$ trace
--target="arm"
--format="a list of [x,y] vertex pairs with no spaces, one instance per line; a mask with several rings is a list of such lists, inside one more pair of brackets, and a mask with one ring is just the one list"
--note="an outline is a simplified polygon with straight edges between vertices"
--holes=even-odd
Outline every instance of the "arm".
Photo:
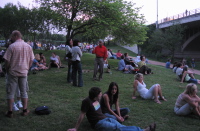
[[185,70],[182,76],[181,82],[179,83],[183,83],[184,79],[187,74],[187,70],[186,72]]
[[66,131],[78,131],[78,129],[85,115],[85,112],[80,111],[82,112],[80,114],[77,122],[75,128],[69,129]]
[[195,99],[190,97],[189,95],[185,94],[183,94],[183,100],[184,100],[191,106],[195,108],[196,108],[197,104],[194,103],[196,103]]
[[104,56],[104,60],[106,60],[108,56],[107,49],[105,47]]
[[120,119],[123,123],[124,119],[122,116],[121,117],[119,104],[119,99],[118,98],[115,104],[116,109],[117,113],[120,118]]
[[135,80],[133,84],[133,89],[134,87],[132,99],[136,99],[136,96],[135,96],[137,89],[138,84],[138,80]]
[[104,94],[103,97],[105,104],[110,113],[116,117],[118,121],[122,122],[124,121],[121,121],[120,115],[119,117],[110,107],[109,100],[109,98],[107,94]]

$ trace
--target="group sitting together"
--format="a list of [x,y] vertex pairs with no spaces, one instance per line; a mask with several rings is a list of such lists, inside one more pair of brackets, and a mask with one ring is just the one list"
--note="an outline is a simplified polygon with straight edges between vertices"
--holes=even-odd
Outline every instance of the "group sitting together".
[[[141,73],[145,75],[150,74],[152,74],[151,70],[146,64],[146,60],[145,56],[141,55],[143,56],[140,56],[140,60],[138,63],[138,60],[135,60],[131,58],[129,58],[128,53],[124,53],[124,55],[122,55],[120,61],[118,63],[118,70],[123,71],[125,73]],[[138,59],[138,58],[139,57],[135,58]]]
[[60,57],[53,52],[51,58],[50,56],[50,61],[49,65],[47,65],[45,55],[44,57],[43,53],[35,54],[35,58],[34,59],[31,67],[30,70],[33,71],[34,75],[35,73],[35,71],[44,70],[48,69],[52,67],[60,68],[61,66],[61,64]]

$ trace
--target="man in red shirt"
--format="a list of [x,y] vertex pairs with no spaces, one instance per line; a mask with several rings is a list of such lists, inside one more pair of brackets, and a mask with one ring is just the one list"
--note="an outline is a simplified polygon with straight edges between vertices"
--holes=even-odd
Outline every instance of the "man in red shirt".
[[97,80],[96,76],[99,69],[99,82],[102,78],[103,72],[103,68],[104,62],[107,58],[108,54],[107,56],[107,49],[104,45],[104,44],[103,40],[99,40],[99,44],[96,48],[95,46],[94,50],[91,52],[96,55],[95,61],[94,64],[94,69],[93,80]]

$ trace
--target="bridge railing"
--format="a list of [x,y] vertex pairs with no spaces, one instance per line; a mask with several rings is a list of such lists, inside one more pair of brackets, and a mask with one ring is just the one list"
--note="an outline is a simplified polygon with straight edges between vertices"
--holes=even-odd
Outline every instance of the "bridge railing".
[[200,13],[200,8],[196,8],[198,9],[195,9],[188,11],[187,10],[184,12],[173,16],[167,17],[158,21],[158,25],[159,24],[166,22],[171,21],[185,17],[187,17],[195,14]]

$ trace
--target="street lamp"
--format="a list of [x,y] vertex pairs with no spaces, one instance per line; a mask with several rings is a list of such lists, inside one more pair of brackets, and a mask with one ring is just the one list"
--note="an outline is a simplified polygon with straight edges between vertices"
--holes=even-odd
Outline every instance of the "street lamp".
[[156,25],[156,29],[158,29],[158,0],[157,1],[157,18]]

